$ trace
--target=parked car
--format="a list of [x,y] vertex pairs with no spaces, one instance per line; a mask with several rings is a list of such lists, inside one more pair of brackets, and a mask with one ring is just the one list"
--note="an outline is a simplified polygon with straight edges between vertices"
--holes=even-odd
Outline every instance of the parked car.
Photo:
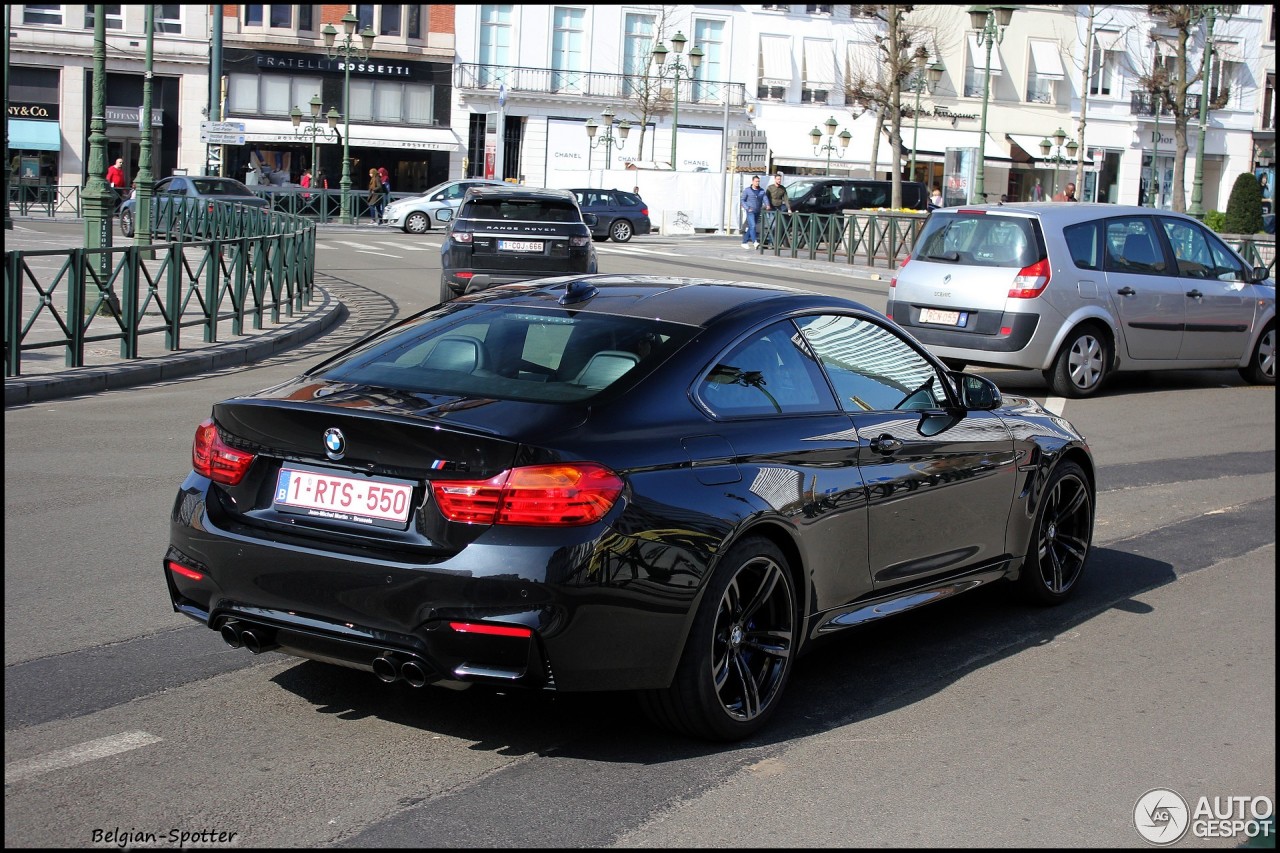
[[474,178],[442,183],[417,196],[398,199],[387,204],[381,223],[402,228],[406,233],[423,234],[435,227],[447,227],[451,214],[456,211],[468,189],[483,186],[507,186],[503,181]]
[[[169,209],[176,205],[191,206],[204,203],[211,212],[215,203],[231,203],[265,209],[269,207],[268,199],[258,195],[246,185],[232,178],[209,176],[187,176],[175,175],[158,181],[153,185],[152,196],[153,222],[165,221],[165,217],[170,216]],[[118,213],[121,233],[126,237],[134,237],[137,203],[136,193],[121,204]]]
[[987,377],[952,372],[882,314],[841,298],[762,285],[669,277],[598,275],[534,280],[467,295],[394,324],[280,386],[219,402],[194,432],[193,466],[175,496],[163,573],[174,608],[255,654],[270,649],[372,672],[383,682],[563,691],[628,690],[659,725],[704,739],[735,740],[755,733],[776,713],[797,658],[820,641],[877,619],[1007,578],[1036,605],[1061,604],[1082,585],[1094,525],[1095,471],[1090,448],[1070,424],[1029,399],[1003,395]]
[[592,236],[598,240],[611,239],[620,243],[628,242],[634,234],[648,235],[652,230],[648,206],[638,194],[615,189],[574,188],[569,190],[576,198],[580,208],[585,213],[594,214],[599,222],[592,229]]
[[1095,395],[1114,372],[1235,367],[1251,384],[1275,384],[1275,285],[1264,267],[1253,268],[1215,234],[1190,216],[1143,207],[1077,203],[1035,204],[943,208],[932,213],[891,285],[887,313],[955,368],[969,364],[1041,370],[1054,393],[1068,398]]
[[[845,210],[850,210],[891,207],[892,195],[892,181],[876,179],[824,178],[800,178],[787,185],[787,195],[793,212],[802,213],[838,214]],[[929,190],[924,183],[911,181],[901,181],[901,207],[924,211],[928,208]]]
[[496,187],[475,187],[467,192],[442,246],[441,301],[500,284],[551,275],[597,272],[597,257],[589,229],[597,225],[595,214],[583,214],[570,191],[504,185]]

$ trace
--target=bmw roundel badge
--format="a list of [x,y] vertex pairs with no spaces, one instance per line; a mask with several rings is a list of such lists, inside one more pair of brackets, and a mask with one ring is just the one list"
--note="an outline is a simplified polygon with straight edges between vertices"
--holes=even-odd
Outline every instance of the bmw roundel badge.
[[330,428],[324,432],[323,439],[327,456],[332,460],[340,460],[345,454],[346,441],[344,436],[340,429],[336,428]]

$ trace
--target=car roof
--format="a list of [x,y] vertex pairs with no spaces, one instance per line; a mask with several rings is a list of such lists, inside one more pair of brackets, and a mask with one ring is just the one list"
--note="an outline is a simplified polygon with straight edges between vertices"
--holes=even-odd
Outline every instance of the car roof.
[[[855,310],[873,313],[865,305],[839,297],[763,283],[673,276],[626,274],[598,274],[555,277],[499,286],[459,300],[475,299],[517,306],[562,308],[621,316],[655,318],[678,323],[701,326],[732,311],[773,313],[769,307],[777,308],[779,303],[789,303],[789,309]],[[567,305],[560,302],[575,283],[594,286],[597,291],[590,296]]]
[[1158,214],[1162,216],[1170,216],[1196,222],[1193,217],[1172,211],[1133,205],[1123,205],[1095,202],[1047,202],[968,205],[940,208],[932,214],[948,216],[969,211],[980,211],[986,214],[1002,214],[1037,217],[1044,223],[1058,226],[1121,216]]
[[525,187],[510,185],[486,185],[473,187],[467,190],[467,198],[486,198],[500,197],[510,199],[523,199],[536,200],[541,199],[568,200],[576,203],[576,199],[569,190]]

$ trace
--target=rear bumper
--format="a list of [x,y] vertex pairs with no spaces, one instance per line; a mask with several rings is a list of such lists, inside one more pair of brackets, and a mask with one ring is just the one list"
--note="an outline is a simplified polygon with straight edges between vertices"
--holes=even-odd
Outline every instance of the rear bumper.
[[1002,312],[987,312],[975,318],[970,326],[962,330],[919,322],[921,306],[899,301],[891,301],[888,306],[889,316],[922,343],[938,352],[945,348],[947,357],[964,358],[968,361],[979,362],[985,359],[994,359],[1004,365],[1034,368],[1039,368],[1043,359],[1043,354],[1028,351],[1040,324],[1040,314]]

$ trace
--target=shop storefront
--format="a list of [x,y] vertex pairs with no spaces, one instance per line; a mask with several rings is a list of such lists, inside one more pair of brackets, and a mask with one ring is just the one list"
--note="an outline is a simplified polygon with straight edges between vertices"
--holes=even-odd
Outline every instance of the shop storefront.
[[15,66],[8,70],[10,92],[8,102],[8,151],[10,159],[10,185],[34,200],[43,188],[55,186],[59,178],[62,146],[59,97],[60,70]]

